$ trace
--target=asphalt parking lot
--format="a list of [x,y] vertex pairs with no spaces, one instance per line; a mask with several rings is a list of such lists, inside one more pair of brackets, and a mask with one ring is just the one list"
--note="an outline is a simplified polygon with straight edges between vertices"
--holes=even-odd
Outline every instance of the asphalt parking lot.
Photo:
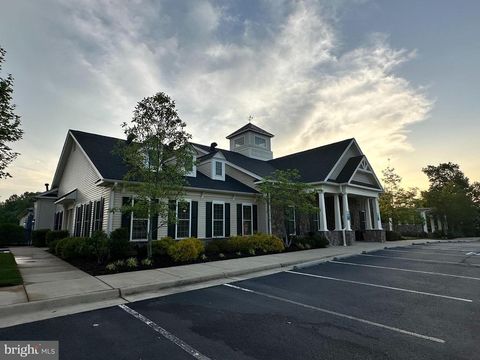
[[171,295],[109,308],[0,329],[0,340],[59,340],[61,359],[344,359],[480,359],[480,243],[452,243],[446,242],[389,249],[336,260],[314,266],[198,290]]

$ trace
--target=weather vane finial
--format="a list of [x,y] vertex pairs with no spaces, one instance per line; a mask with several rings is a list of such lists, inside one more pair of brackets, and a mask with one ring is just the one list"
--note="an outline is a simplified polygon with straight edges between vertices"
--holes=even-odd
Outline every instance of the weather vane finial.
[[253,119],[253,116],[251,115],[249,115],[248,118],[249,123],[251,123]]

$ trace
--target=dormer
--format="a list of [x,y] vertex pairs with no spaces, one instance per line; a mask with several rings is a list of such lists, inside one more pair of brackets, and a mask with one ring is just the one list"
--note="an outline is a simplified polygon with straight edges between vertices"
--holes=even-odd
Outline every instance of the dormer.
[[223,154],[219,151],[216,151],[198,158],[198,170],[212,179],[215,180],[225,181],[225,164],[226,160]]
[[227,136],[226,138],[230,140],[230,150],[255,159],[264,160],[270,160],[273,158],[273,154],[271,150],[271,139],[274,135],[250,123],[249,123]]

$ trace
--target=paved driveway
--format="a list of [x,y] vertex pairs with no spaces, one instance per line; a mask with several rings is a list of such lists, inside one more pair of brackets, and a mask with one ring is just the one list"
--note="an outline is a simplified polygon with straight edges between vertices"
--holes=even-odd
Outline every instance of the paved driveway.
[[480,243],[439,243],[383,250],[328,262],[320,265],[232,283],[99,310],[1,329],[0,340],[13,339],[60,340],[61,359],[188,359],[192,358],[233,359],[479,359],[480,329],[480,254]]

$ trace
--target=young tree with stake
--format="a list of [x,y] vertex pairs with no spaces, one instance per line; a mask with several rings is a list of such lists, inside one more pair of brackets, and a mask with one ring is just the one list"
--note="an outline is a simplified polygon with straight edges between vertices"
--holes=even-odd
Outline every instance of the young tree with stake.
[[[179,117],[175,107],[175,102],[162,91],[152,96],[145,98],[137,104],[131,124],[122,124],[124,132],[127,136],[127,142],[120,149],[123,158],[129,169],[124,179],[127,187],[134,195],[132,203],[122,207],[122,212],[132,212],[136,218],[148,219],[147,234],[147,242],[148,256],[152,257],[152,232],[162,226],[166,226],[168,221],[176,221],[175,212],[168,208],[168,200],[177,200],[182,197],[185,184],[186,186],[185,176],[193,167],[193,150],[189,142],[191,135],[185,131],[186,124]],[[161,219],[155,224],[153,219]]]

